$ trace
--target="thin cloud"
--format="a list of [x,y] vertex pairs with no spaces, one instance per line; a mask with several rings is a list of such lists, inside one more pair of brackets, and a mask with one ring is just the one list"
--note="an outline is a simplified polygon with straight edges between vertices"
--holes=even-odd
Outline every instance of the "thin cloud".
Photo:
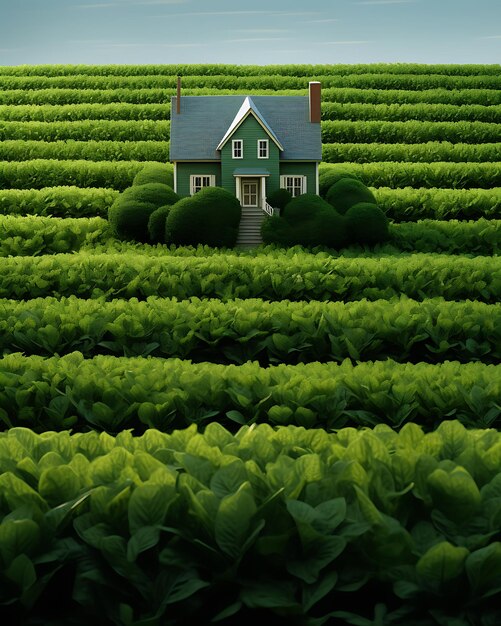
[[373,43],[372,41],[364,40],[345,40],[343,41],[330,41],[316,42],[320,45],[353,45],[366,44]]
[[308,20],[305,22],[310,23],[327,23],[336,22],[340,20],[336,18],[323,18],[325,19],[320,19]]
[[171,5],[184,4],[190,0],[128,0],[124,2],[117,2],[119,1],[111,2],[75,5],[75,8],[86,9],[98,9],[114,7],[153,5],[157,6],[166,5]]
[[149,47],[158,48],[185,48],[202,47],[209,44],[196,42],[191,43],[187,42],[177,43],[115,43],[111,42],[109,43],[101,43],[95,44],[96,47],[117,48],[123,49],[132,48],[136,49],[139,48],[145,48]]
[[354,4],[365,5],[379,5],[400,4],[409,4],[417,2],[417,0],[360,0]]
[[283,33],[292,32],[288,29],[268,29],[264,28],[262,29],[233,29],[233,32],[249,33],[262,34]]
[[[296,12],[286,12],[274,10],[239,10],[235,11],[208,11],[188,12],[172,14],[169,14],[168,17],[177,16],[184,16],[188,17],[199,16],[242,16],[249,15],[288,16],[286,17],[295,16],[317,15],[318,11]],[[159,17],[166,17],[164,16],[156,16]]]
[[225,43],[240,43],[261,42],[285,41],[291,38],[284,38],[278,37],[274,38],[272,37],[268,38],[262,37],[264,38],[247,38],[227,39],[222,41]]

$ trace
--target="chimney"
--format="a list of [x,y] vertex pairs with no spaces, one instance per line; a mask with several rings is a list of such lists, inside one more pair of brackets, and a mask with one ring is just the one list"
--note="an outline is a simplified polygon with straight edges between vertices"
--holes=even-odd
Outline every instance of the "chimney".
[[177,76],[177,87],[176,108],[176,113],[180,115],[181,109],[180,110],[181,89],[181,76]]
[[315,123],[321,123],[321,83],[317,81],[310,81],[309,84],[309,106],[310,122]]

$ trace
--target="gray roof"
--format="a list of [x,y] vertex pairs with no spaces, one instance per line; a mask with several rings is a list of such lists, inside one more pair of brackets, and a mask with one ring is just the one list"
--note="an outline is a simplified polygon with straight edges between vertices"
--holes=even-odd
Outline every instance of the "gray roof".
[[247,117],[248,114],[253,113],[258,121],[263,127],[276,144],[280,151],[283,151],[283,147],[277,137],[272,128],[268,124],[260,112],[251,98],[247,96],[244,101],[224,136],[218,145],[216,149],[220,150],[231,136]]
[[[246,96],[181,96],[181,113],[177,116],[174,96],[171,103],[170,160],[220,160],[220,153],[216,149],[228,130],[245,100]],[[309,96],[252,96],[253,101],[266,122],[276,135],[285,150],[280,155],[280,159],[321,161],[321,132],[320,123],[309,123]]]

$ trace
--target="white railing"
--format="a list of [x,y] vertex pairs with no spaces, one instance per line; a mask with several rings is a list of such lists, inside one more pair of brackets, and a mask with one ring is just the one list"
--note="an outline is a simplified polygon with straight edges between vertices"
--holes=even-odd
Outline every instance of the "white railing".
[[273,216],[275,212],[274,208],[268,203],[269,202],[264,201],[263,206],[263,211],[267,213],[269,216]]

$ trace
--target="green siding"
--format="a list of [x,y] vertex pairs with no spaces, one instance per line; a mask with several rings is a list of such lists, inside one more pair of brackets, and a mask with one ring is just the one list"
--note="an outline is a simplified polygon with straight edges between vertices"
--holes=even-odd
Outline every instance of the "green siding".
[[[245,168],[264,168],[270,172],[270,176],[266,178],[267,194],[272,190],[279,187],[279,149],[266,132],[253,116],[249,115],[247,118],[228,140],[221,150],[221,160],[222,186],[235,195],[235,178],[233,175],[234,169]],[[257,143],[258,139],[269,139],[269,159],[259,159],[257,156]],[[232,139],[243,139],[243,159],[232,159]]]
[[221,186],[221,165],[217,162],[178,162],[176,167],[177,169],[177,194],[183,197],[190,195],[190,175],[216,175],[216,186]]
[[307,193],[316,193],[316,173],[315,162],[283,161],[280,164],[280,175],[303,175],[307,176]]

